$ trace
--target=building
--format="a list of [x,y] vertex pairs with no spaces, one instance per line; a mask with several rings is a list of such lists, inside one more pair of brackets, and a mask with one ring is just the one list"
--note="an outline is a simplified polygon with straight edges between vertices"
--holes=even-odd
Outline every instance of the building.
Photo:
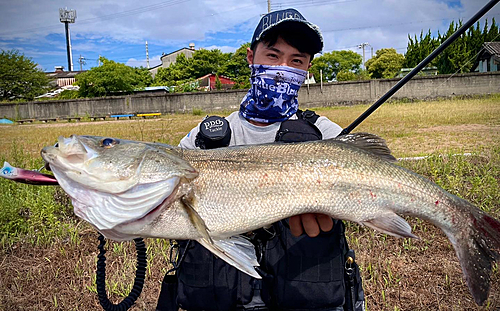
[[[195,80],[195,83],[197,83],[197,88],[201,90],[205,90],[209,91],[217,89],[216,84],[216,74],[212,73],[210,73]],[[219,79],[221,83],[221,89],[231,89],[235,83],[235,82],[230,79],[230,78],[223,76],[219,76]]]
[[472,71],[479,72],[489,72],[500,71],[500,42],[484,42],[481,50],[479,53],[475,63]]
[[73,84],[76,80],[75,81],[75,76],[80,73],[84,72],[86,71],[64,71],[63,66],[55,66],[55,71],[53,72],[47,72],[45,73],[47,77],[51,80],[52,80],[51,85],[51,86],[61,88],[65,86],[69,86]]
[[187,58],[191,58],[193,55],[195,51],[195,45],[194,43],[190,43],[188,48],[182,48],[173,52],[168,54],[164,54],[160,57],[161,63],[160,65],[150,68],[149,71],[152,75],[154,79],[154,77],[158,71],[159,68],[168,68],[171,64],[175,63],[177,58],[180,54],[184,54]]

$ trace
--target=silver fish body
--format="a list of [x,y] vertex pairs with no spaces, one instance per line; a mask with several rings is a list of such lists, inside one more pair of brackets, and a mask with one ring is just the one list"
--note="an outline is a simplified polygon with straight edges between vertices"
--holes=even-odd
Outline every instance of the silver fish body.
[[[92,223],[104,234],[116,239],[131,239],[137,236],[197,240],[217,255],[224,256],[228,247],[224,243],[233,236],[265,226],[294,215],[306,213],[323,213],[338,219],[353,221],[392,235],[402,237],[414,237],[410,227],[400,215],[410,215],[429,221],[444,231],[454,246],[462,267],[466,281],[477,303],[482,304],[488,297],[491,262],[499,259],[500,243],[500,223],[468,202],[447,192],[425,178],[386,160],[391,157],[383,140],[371,134],[353,134],[342,139],[289,144],[273,144],[231,147],[212,150],[183,150],[164,145],[124,141],[110,147],[98,148],[105,138],[87,137],[74,137],[74,146],[81,144],[86,152],[91,149],[93,155],[76,166],[64,165],[64,153],[54,147],[47,147],[42,152],[64,190],[72,197],[76,213]],[[78,198],[77,188],[94,187],[94,192],[106,193],[105,198],[120,195],[120,203],[108,204],[109,212],[88,216],[87,210],[99,210],[100,206],[92,206]],[[85,180],[90,178],[94,169],[96,174],[106,166],[107,178],[117,180],[123,184],[112,193],[98,186],[98,180],[85,185]],[[138,212],[128,212],[127,195],[143,203],[144,208]],[[247,260],[237,256],[225,260],[252,275],[251,263],[242,268],[239,262]],[[156,193],[166,187],[165,192],[154,201],[129,193]],[[118,213],[120,221],[94,221],[98,217],[113,218]],[[151,186],[162,182],[167,183],[168,187]],[[143,148],[155,150],[143,156]],[[120,163],[113,164],[111,159],[121,157]],[[68,173],[72,170],[81,170],[79,174]],[[242,244],[234,239],[230,244]],[[121,171],[120,179],[113,176]],[[249,259],[254,266],[255,260]]]

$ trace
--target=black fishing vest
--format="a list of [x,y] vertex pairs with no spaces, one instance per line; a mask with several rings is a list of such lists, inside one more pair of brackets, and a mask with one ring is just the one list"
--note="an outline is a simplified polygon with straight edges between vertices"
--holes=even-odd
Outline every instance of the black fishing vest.
[[[350,291],[346,291],[345,257],[349,248],[344,234],[345,228],[342,221],[335,219],[333,229],[328,232],[321,232],[319,236],[311,238],[305,234],[299,237],[293,237],[288,226],[288,219],[273,224],[271,228],[258,230],[250,234],[261,266],[256,269],[263,276],[262,280],[255,279],[231,266],[215,256],[195,241],[179,241],[179,254],[178,258],[182,258],[176,273],[177,277],[170,275],[165,277],[159,299],[157,311],[175,310],[179,307],[188,311],[255,310],[351,310],[343,306]],[[276,135],[276,141],[293,142],[322,139],[322,134],[314,124],[319,117],[313,112],[308,110],[304,112],[298,110],[298,119],[283,121]],[[356,298],[364,302],[363,292],[357,266],[355,266]]]

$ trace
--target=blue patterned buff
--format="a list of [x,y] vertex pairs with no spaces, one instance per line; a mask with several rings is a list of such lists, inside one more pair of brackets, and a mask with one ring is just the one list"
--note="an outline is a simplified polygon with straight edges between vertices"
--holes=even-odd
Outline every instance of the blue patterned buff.
[[252,72],[250,80],[252,86],[242,101],[240,107],[240,113],[245,119],[266,123],[272,123],[284,121],[297,112],[298,108],[298,99],[297,101],[298,92],[306,77],[307,71],[286,66],[274,66],[254,64],[250,66]]

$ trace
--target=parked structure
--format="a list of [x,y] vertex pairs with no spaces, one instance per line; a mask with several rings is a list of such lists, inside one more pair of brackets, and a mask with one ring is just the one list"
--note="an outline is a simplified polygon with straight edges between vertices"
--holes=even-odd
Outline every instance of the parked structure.
[[478,72],[487,72],[500,71],[500,42],[485,42],[480,52],[479,53],[475,63],[473,67],[473,71]]
[[163,54],[160,58],[160,59],[162,63],[161,64],[156,66],[149,69],[149,71],[152,75],[154,79],[154,77],[158,71],[159,68],[168,68],[171,64],[175,63],[178,55],[183,54],[187,57],[185,58],[191,58],[195,51],[195,45],[194,43],[190,43],[188,48],[182,48],[168,54]]

